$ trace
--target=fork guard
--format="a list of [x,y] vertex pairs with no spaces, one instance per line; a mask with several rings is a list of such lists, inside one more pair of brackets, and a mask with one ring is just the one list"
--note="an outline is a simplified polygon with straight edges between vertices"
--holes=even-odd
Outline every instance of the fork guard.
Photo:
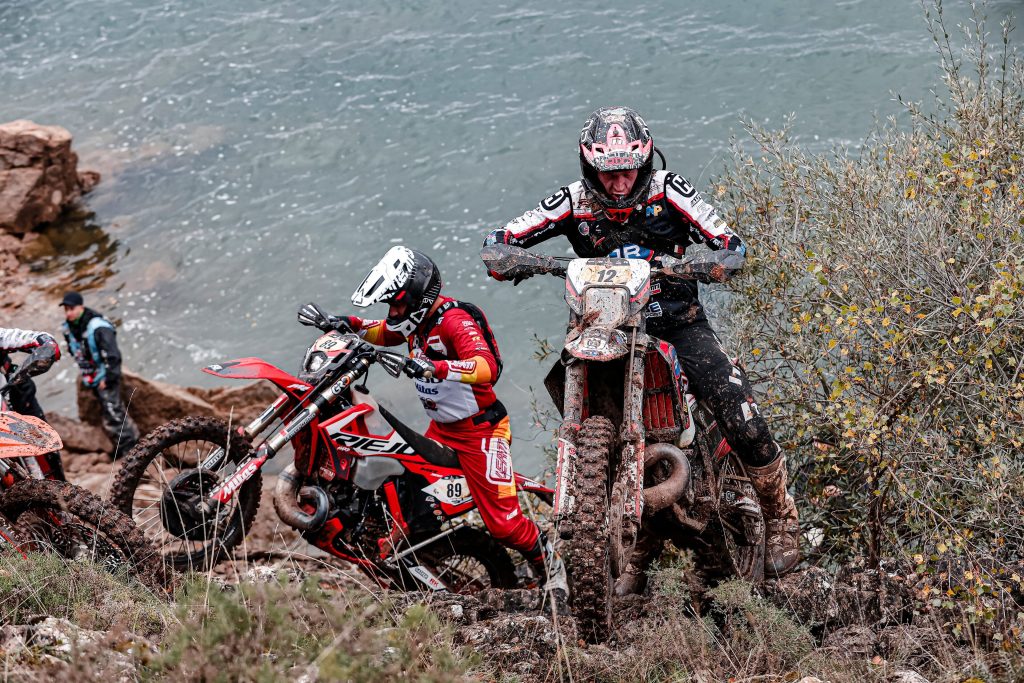
[[668,507],[683,497],[689,498],[693,495],[690,489],[691,469],[689,461],[679,448],[671,444],[665,443],[657,443],[647,446],[645,451],[644,466],[645,472],[660,462],[669,462],[672,467],[672,472],[668,479],[654,486],[644,489],[644,509],[645,513],[651,514]]

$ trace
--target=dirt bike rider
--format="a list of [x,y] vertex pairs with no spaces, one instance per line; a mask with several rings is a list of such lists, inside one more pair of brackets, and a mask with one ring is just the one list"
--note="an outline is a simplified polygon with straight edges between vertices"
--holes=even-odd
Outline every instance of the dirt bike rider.
[[[483,521],[494,539],[524,555],[558,603],[565,602],[567,587],[564,566],[538,525],[526,518],[519,507],[510,452],[511,432],[506,411],[492,389],[500,371],[500,357],[488,323],[476,306],[441,295],[442,281],[437,265],[423,252],[396,245],[375,265],[351,298],[354,305],[360,308],[387,302],[390,307],[386,320],[363,319],[355,316],[330,317],[337,330],[353,330],[369,343],[385,347],[407,343],[411,354],[403,370],[415,380],[420,400],[431,422],[425,435],[455,450]],[[307,317],[317,319],[312,311]]]
[[[580,133],[579,150],[582,179],[558,190],[533,209],[488,234],[484,245],[505,244],[527,248],[558,235],[566,236],[578,257],[641,258],[658,263],[666,256],[680,257],[690,244],[701,243],[715,250],[726,249],[745,255],[744,243],[681,175],[653,168],[654,142],[645,121],[628,107],[603,107],[591,114]],[[647,331],[673,344],[689,382],[689,390],[712,410],[727,442],[740,456],[759,498],[767,526],[765,568],[768,575],[780,575],[792,569],[799,560],[797,511],[793,498],[786,492],[787,474],[784,457],[756,403],[745,371],[731,362],[709,324],[699,299],[697,282],[662,282],[652,284],[653,296],[647,312]],[[635,551],[626,575],[636,588],[642,587],[644,570],[661,548],[648,545]]]
[[[0,370],[8,379],[14,366],[9,354],[13,352],[24,352],[30,354],[24,364],[26,371],[9,390],[8,397],[10,407],[14,412],[35,417],[45,421],[46,417],[36,397],[36,387],[31,377],[45,373],[60,357],[59,345],[53,336],[45,332],[12,328],[0,328]],[[47,454],[46,459],[54,477],[61,480],[66,480],[59,452]]]

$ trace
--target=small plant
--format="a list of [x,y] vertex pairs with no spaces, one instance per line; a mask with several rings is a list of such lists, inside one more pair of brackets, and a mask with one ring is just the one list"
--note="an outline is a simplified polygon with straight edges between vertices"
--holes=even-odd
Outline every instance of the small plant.
[[160,655],[145,667],[146,677],[152,680],[274,681],[306,674],[319,680],[378,681],[400,676],[409,680],[446,681],[463,674],[474,662],[452,645],[448,629],[424,606],[414,606],[400,614],[368,593],[356,590],[334,594],[322,589],[314,577],[300,583],[284,580],[263,584],[240,584],[235,590],[223,590],[200,579],[192,581],[178,598],[178,625],[164,637]]

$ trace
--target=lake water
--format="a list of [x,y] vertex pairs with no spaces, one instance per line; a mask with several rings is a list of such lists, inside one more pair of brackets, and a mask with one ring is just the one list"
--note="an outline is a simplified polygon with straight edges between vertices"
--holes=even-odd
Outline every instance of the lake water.
[[[540,384],[547,367],[533,358],[533,334],[557,344],[566,318],[559,280],[535,278],[516,288],[488,280],[476,255],[483,235],[578,176],[575,138],[588,113],[601,104],[627,103],[644,114],[671,167],[702,189],[721,170],[730,136],[742,136],[741,116],[775,125],[795,111],[797,137],[813,150],[860,142],[877,117],[900,112],[892,93],[923,100],[937,80],[935,50],[916,0],[616,2],[565,3],[446,0],[365,3],[313,1],[4,0],[0,5],[0,120],[23,118],[67,127],[74,135],[83,167],[103,170],[105,179],[88,199],[95,227],[69,239],[53,267],[69,272],[99,263],[108,276],[88,281],[87,302],[123,321],[119,336],[127,365],[150,376],[186,384],[214,385],[198,368],[219,359],[257,354],[294,371],[312,334],[294,321],[298,305],[310,299],[340,313],[369,267],[390,245],[400,242],[429,251],[443,270],[447,293],[475,302],[489,314],[507,366],[497,391],[512,413],[517,467],[531,475],[541,469],[548,436],[531,423],[532,386],[541,406],[551,406]],[[376,393],[417,426],[425,425],[411,382],[376,375]],[[74,368],[66,363],[39,382],[47,408],[70,406]],[[1021,8],[1020,0],[1003,0],[988,8],[995,19]],[[948,2],[950,24],[967,17],[966,2]],[[22,326],[56,330],[61,318],[55,309],[53,320],[21,322]],[[552,254],[567,250],[562,240],[545,245]]]

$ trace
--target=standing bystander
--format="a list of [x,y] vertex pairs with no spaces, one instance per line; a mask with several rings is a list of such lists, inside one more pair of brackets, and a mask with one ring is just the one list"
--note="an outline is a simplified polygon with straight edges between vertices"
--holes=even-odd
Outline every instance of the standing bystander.
[[82,384],[93,391],[100,404],[103,417],[102,427],[115,446],[113,457],[127,453],[139,439],[138,427],[128,415],[121,394],[121,356],[117,345],[115,328],[113,324],[97,312],[84,306],[84,299],[79,292],[67,292],[60,305],[64,308],[66,320],[62,328],[70,352],[80,367]]

